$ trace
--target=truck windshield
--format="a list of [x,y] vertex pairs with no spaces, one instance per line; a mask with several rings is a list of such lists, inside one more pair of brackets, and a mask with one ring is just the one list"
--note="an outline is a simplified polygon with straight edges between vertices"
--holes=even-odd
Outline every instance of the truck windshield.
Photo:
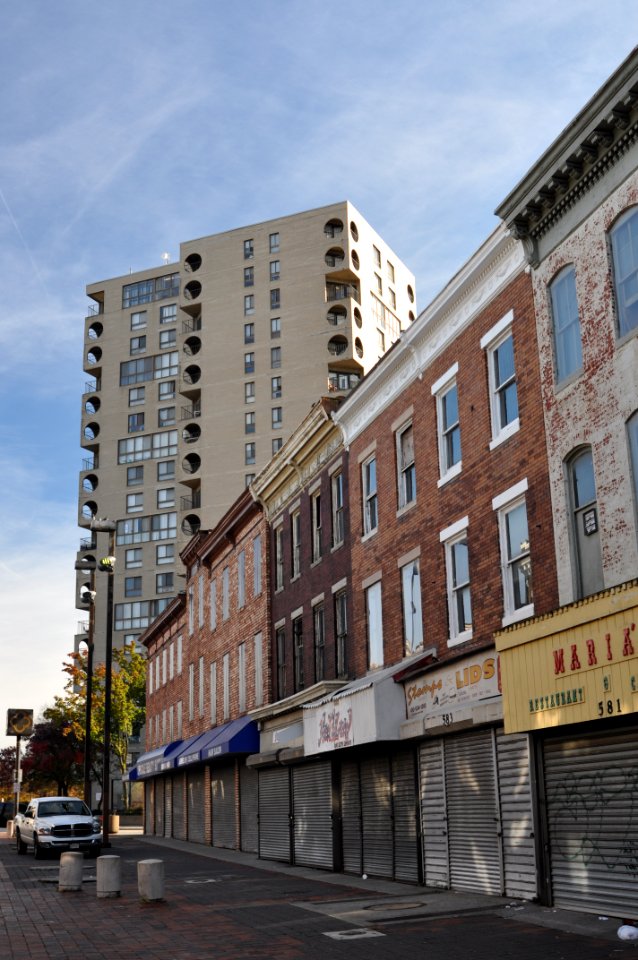
[[38,815],[42,817],[65,815],[90,816],[90,812],[82,800],[76,799],[71,799],[67,800],[63,800],[47,801],[39,804],[38,809]]

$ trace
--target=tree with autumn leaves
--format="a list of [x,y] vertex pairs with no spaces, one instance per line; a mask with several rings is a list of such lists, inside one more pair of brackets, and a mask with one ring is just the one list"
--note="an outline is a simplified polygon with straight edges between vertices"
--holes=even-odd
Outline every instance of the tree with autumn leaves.
[[[68,676],[64,696],[57,696],[52,704],[43,711],[42,719],[34,725],[34,732],[27,745],[22,764],[24,783],[28,789],[42,791],[54,785],[63,795],[80,786],[83,780],[85,741],[87,658],[83,653],[70,654],[62,669]],[[111,764],[120,775],[125,773],[130,738],[138,734],[145,721],[145,687],[146,659],[132,647],[113,650],[113,663],[111,685]],[[105,702],[104,690],[106,669],[104,664],[98,664],[93,671],[91,725],[91,777],[99,783],[103,783],[103,757]]]

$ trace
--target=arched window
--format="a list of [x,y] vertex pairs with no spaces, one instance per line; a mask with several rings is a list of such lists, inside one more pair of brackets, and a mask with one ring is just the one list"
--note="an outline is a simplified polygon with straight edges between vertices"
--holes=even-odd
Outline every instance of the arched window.
[[568,265],[554,279],[549,287],[551,302],[554,340],[556,382],[560,382],[582,367],[582,356],[580,324],[576,291],[575,271],[573,265]]
[[604,588],[599,523],[599,515],[592,452],[590,447],[582,447],[567,462],[570,496],[570,507],[572,523],[572,538],[575,555],[577,576],[576,581],[578,598],[585,597],[600,591]]
[[618,321],[618,334],[622,337],[638,327],[638,208],[633,208],[623,215],[611,231],[611,241],[614,271],[614,280]]
[[627,422],[627,426],[629,442],[633,482],[634,500],[635,507],[638,515],[638,411],[637,409]]

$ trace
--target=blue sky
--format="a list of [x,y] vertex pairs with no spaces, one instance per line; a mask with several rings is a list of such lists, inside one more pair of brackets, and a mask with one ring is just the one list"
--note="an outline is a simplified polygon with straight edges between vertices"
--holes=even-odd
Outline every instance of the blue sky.
[[6,492],[0,504],[0,747],[8,706],[41,708],[63,689],[62,663],[72,644],[79,613],[73,606],[74,561],[80,533],[76,525],[77,484],[82,455],[79,443],[82,343],[86,283],[160,264],[166,250],[176,259],[181,241],[349,198],[416,274],[419,308],[423,308],[497,224],[494,208],[632,49],[631,7],[616,0],[539,0],[531,5],[502,0],[432,2],[428,0],[345,0],[337,6],[313,0],[248,0],[233,4],[212,0],[107,0],[25,0],[4,12],[0,43],[0,465]]

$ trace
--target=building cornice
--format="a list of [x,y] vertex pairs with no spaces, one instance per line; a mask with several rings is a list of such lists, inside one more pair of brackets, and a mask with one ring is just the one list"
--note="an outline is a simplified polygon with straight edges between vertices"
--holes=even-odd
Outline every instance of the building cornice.
[[400,338],[333,415],[333,419],[342,429],[346,448],[391,403],[403,392],[409,383],[421,378],[428,367],[475,318],[497,294],[526,267],[522,246],[509,235],[507,229],[501,224],[408,329],[402,333]]

